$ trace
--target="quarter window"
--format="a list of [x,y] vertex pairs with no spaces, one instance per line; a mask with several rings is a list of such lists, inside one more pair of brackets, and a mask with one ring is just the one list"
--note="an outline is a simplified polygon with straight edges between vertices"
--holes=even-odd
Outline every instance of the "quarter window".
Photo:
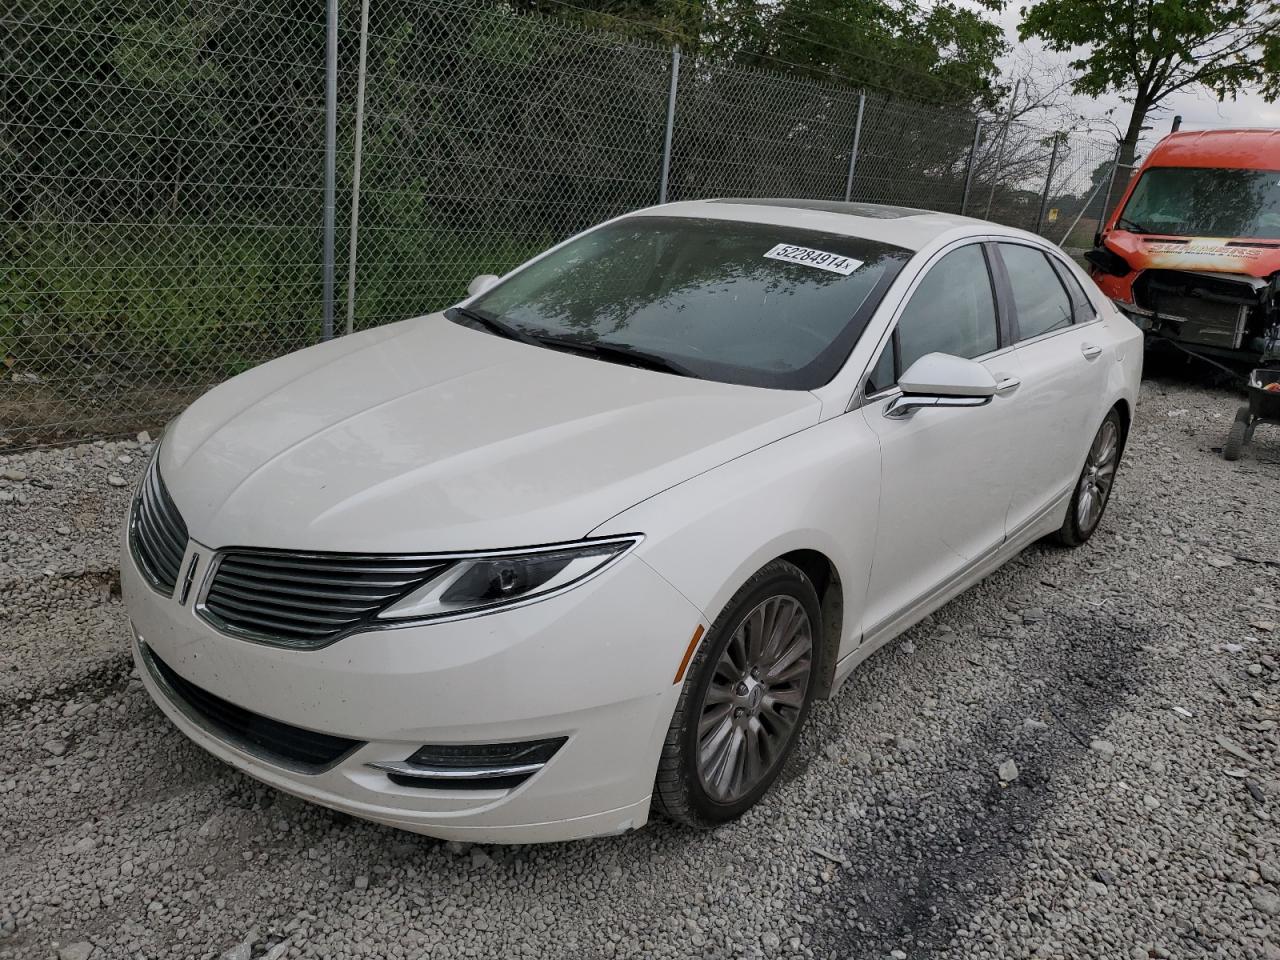
[[912,295],[899,320],[897,328],[898,375],[920,357],[932,352],[941,352],[972,360],[998,348],[998,328],[994,296],[985,256],[979,244],[972,244],[949,253],[932,266]]
[[885,345],[878,359],[868,375],[865,390],[866,395],[872,395],[893,386],[896,382],[895,355],[894,337],[891,336]]
[[1073,303],[1074,309],[1074,322],[1078,324],[1088,322],[1096,318],[1097,314],[1092,302],[1073,273],[1061,262],[1054,258],[1050,258],[1053,265],[1063,283],[1066,287]]
[[1073,305],[1055,270],[1044,253],[1032,247],[1018,244],[1000,243],[999,248],[1008,274],[1012,292],[1019,340],[1025,340],[1072,325],[1073,320]]

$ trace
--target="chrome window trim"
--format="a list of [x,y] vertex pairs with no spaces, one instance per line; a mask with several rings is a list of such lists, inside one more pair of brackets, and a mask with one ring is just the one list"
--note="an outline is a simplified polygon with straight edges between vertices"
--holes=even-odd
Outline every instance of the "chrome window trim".
[[[225,547],[215,551],[202,579],[193,607],[196,616],[223,635],[276,648],[304,651],[323,649],[354,634],[418,627],[476,618],[525,607],[560,596],[598,577],[631,554],[644,539],[644,535],[637,533],[571,541],[525,548],[413,554],[389,553],[385,554],[282,550],[259,547]],[[260,553],[283,558],[322,560],[339,556],[355,560],[404,560],[438,562],[442,564],[441,574],[459,560],[554,553],[577,547],[615,544],[626,543],[626,547],[592,571],[555,589],[521,600],[495,603],[461,612],[431,617],[412,617],[401,619],[372,619],[354,624],[316,642],[288,639],[237,627],[227,623],[206,607],[205,600],[213,584],[218,567],[226,556],[235,553]],[[418,589],[434,577],[413,585],[412,590]],[[395,597],[380,610],[401,598]]]

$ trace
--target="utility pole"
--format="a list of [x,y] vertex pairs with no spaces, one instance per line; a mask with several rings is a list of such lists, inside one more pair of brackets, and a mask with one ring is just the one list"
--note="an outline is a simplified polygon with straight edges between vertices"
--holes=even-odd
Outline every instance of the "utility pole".
[[332,340],[334,329],[334,274],[336,207],[336,147],[338,16],[338,0],[327,0],[326,64],[324,187],[322,239],[322,340]]
[[357,83],[357,94],[353,156],[352,195],[349,247],[346,314],[346,333],[350,335],[353,331],[355,310],[357,253],[362,163],[362,150],[365,104],[369,0],[362,0]]

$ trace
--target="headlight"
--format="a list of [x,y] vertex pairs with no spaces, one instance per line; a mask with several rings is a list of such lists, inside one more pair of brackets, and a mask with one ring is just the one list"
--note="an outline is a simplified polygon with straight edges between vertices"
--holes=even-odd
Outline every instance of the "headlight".
[[379,619],[428,619],[486,612],[492,609],[530,602],[567,590],[598,574],[620,558],[639,542],[640,537],[636,535],[543,548],[533,551],[468,556],[456,558],[445,571],[378,614]]

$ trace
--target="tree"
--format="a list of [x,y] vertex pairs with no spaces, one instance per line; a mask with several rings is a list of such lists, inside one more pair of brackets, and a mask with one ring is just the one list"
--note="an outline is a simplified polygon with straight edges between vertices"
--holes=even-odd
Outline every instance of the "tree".
[[1221,100],[1247,89],[1258,89],[1269,102],[1280,96],[1280,0],[1044,0],[1021,9],[1020,38],[1040,37],[1051,51],[1066,52],[1085,47],[1085,53],[1071,63],[1080,72],[1073,85],[1074,92],[1094,97],[1114,90],[1133,106],[1121,144],[1120,164],[1132,165],[1141,130],[1149,112],[1176,91],[1200,86],[1213,92]]
[[1008,50],[1000,27],[977,11],[948,2],[925,4],[912,0],[771,0],[754,5],[755,15],[762,20],[761,43],[756,49],[733,51],[741,58],[759,55],[761,65],[770,66],[770,57],[804,68],[807,72],[920,100],[968,106],[993,107],[999,98],[997,58]]
[[1005,0],[978,0],[978,9],[945,0],[677,0],[506,0],[514,10],[548,13],[609,30],[642,36],[665,44],[678,43],[686,53],[875,89],[907,98],[964,106],[994,107],[1001,97],[997,61],[1008,49],[1001,28],[983,14],[1000,10]]

